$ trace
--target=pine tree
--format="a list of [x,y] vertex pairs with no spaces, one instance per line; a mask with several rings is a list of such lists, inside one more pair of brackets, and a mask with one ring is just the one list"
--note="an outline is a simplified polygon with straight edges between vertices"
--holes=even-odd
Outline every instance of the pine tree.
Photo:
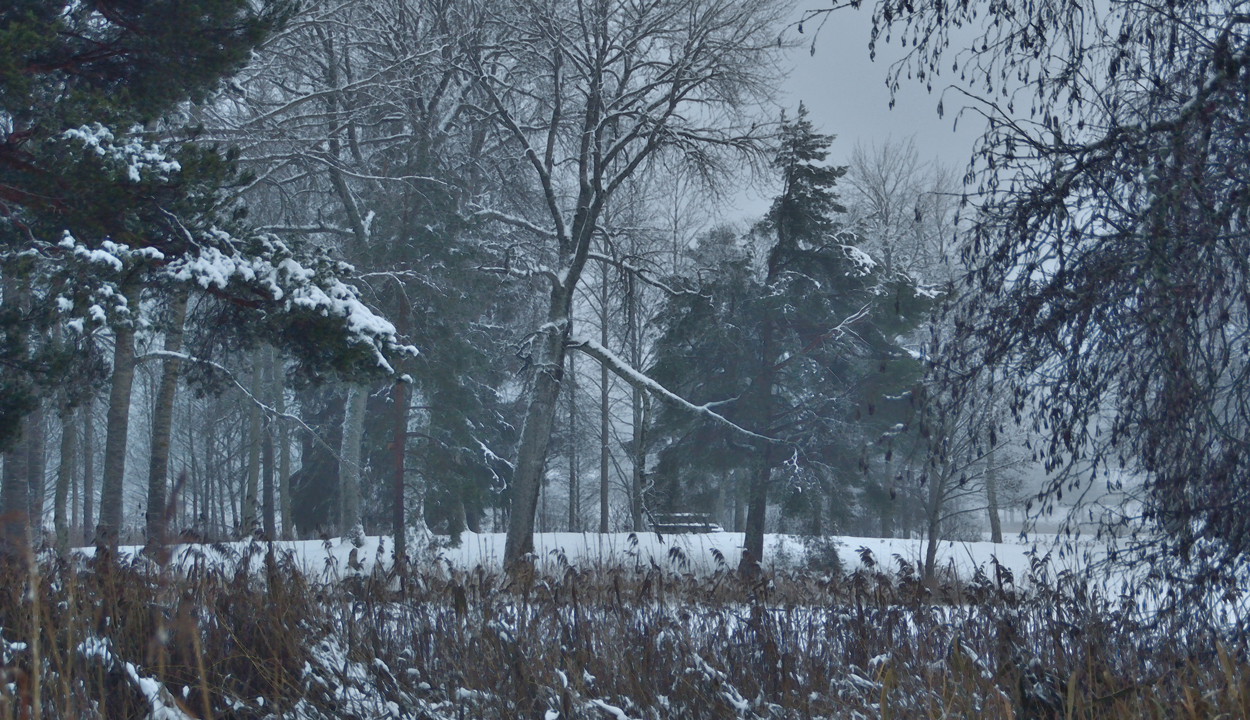
[[672,486],[705,468],[749,473],[746,550],[755,560],[761,557],[767,500],[782,475],[792,490],[805,489],[816,501],[806,504],[816,527],[822,527],[823,504],[839,482],[844,484],[864,432],[851,421],[862,406],[872,414],[885,386],[895,386],[920,369],[893,339],[913,328],[929,304],[922,289],[905,274],[886,275],[872,258],[854,246],[855,237],[839,228],[835,215],[843,212],[834,187],[846,169],[822,165],[833,137],[816,133],[802,105],[794,122],[783,121],[775,164],[783,188],[763,221],[755,229],[753,239],[771,243],[763,267],[757,269],[747,248],[720,261],[707,275],[711,280],[700,293],[678,296],[658,319],[664,330],[653,375],[694,403],[722,401],[722,415],[771,441],[743,442],[740,436],[665,409],[661,423],[670,446],[662,450],[659,486]]
[[[163,294],[179,285],[212,295],[247,321],[230,325],[251,343],[262,335],[285,343],[314,371],[356,372],[363,367],[392,371],[385,354],[401,349],[393,327],[370,312],[342,279],[352,270],[294,242],[283,242],[249,231],[227,188],[240,180],[234,151],[196,143],[197,130],[184,122],[185,101],[203,99],[248,59],[252,49],[294,10],[288,0],[151,0],[147,2],[18,0],[0,11],[0,165],[0,270],[5,284],[0,314],[0,360],[6,368],[0,386],[0,447],[17,439],[21,416],[38,407],[39,398],[73,375],[75,388],[86,391],[103,379],[102,364],[74,347],[106,325],[117,337],[100,517],[103,539],[114,541],[121,522],[120,484],[124,465],[133,333],[147,321],[139,315],[144,297]],[[54,342],[48,330],[58,322],[67,327],[63,342]]]
[[[38,396],[68,372],[90,370],[77,360],[74,337],[55,345],[44,337],[62,309],[52,300],[58,295],[73,295],[83,278],[64,271],[74,247],[61,244],[66,232],[98,251],[104,238],[133,247],[165,248],[184,239],[169,217],[194,215],[212,204],[206,189],[223,181],[224,160],[214,152],[186,147],[174,157],[160,157],[149,143],[111,143],[134,127],[152,126],[180,100],[205,94],[222,77],[242,65],[251,49],[289,12],[286,1],[270,2],[257,12],[244,0],[161,0],[141,4],[107,1],[14,0],[0,10],[0,271],[7,280],[3,315],[0,319],[0,358],[5,370],[0,392],[0,448],[16,437],[17,419],[35,407]],[[59,262],[62,272],[52,272],[43,261]],[[182,166],[173,179],[173,162]]]

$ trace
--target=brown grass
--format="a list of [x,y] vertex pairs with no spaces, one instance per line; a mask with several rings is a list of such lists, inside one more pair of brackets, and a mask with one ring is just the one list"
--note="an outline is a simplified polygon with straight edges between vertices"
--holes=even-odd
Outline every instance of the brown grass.
[[[332,586],[311,584],[286,560],[257,543],[238,557],[230,547],[204,548],[203,559],[174,574],[144,559],[121,563],[103,556],[84,565],[49,561],[32,569],[14,561],[0,568],[0,718],[144,718],[153,712],[152,696],[194,718],[548,718],[612,718],[618,709],[630,718],[1177,718],[1250,717],[1250,668],[1244,643],[1188,627],[1146,626],[1128,606],[1097,596],[1072,577],[1024,593],[1003,576],[927,589],[909,568],[834,578],[790,573],[747,582],[727,570],[705,578],[662,573],[654,568],[564,568],[556,574],[523,573],[515,577],[432,568],[409,579],[403,592],[385,575],[353,576]],[[266,558],[259,573],[247,572],[252,554]]]

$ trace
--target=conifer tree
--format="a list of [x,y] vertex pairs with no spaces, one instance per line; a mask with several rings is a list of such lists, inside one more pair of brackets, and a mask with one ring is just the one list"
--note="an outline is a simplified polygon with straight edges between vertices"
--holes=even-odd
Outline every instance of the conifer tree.
[[[179,285],[210,293],[247,318],[250,339],[265,333],[288,342],[311,365],[342,370],[370,364],[389,371],[385,353],[400,348],[393,327],[370,312],[342,279],[351,269],[314,252],[249,231],[225,187],[238,180],[234,152],[194,143],[198,131],[185,123],[185,101],[202,99],[247,60],[253,48],[288,16],[295,6],[286,0],[151,0],[147,2],[19,0],[0,10],[0,268],[5,290],[0,312],[0,448],[18,438],[21,417],[38,406],[40,397],[75,376],[74,389],[87,390],[102,379],[101,365],[75,348],[90,334],[108,326],[117,336],[100,516],[102,539],[115,542],[121,519],[121,484],[125,450],[134,332],[147,322],[139,315],[143,297]],[[69,330],[57,344],[47,329],[61,321]]]
[[832,137],[816,133],[801,104],[796,119],[782,122],[779,147],[773,165],[781,179],[781,191],[753,236],[770,248],[762,267],[757,267],[747,247],[719,262],[711,271],[703,293],[677,296],[658,319],[664,329],[654,373],[657,380],[695,403],[717,402],[724,417],[772,441],[743,442],[741,436],[665,409],[660,422],[669,445],[661,454],[660,486],[714,458],[721,472],[738,469],[749,473],[745,551],[754,559],[762,558],[765,510],[770,492],[783,474],[791,487],[816,490],[816,525],[831,483],[851,466],[863,433],[850,424],[860,405],[874,408],[883,386],[896,385],[919,368],[893,339],[914,327],[928,305],[925,290],[905,274],[886,275],[873,259],[854,245],[854,236],[838,227],[836,216],[843,211],[834,187],[846,169],[823,165]]

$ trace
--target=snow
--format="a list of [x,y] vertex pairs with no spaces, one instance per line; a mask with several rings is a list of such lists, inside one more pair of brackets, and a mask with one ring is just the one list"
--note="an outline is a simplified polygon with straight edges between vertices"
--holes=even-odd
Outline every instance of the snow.
[[841,245],[842,249],[846,252],[848,258],[854,262],[856,266],[856,271],[858,275],[867,275],[878,265],[877,261],[871,257],[868,253],[859,248],[852,245]]
[[136,666],[131,663],[127,662],[123,664],[127,675],[148,701],[152,707],[152,712],[147,717],[151,720],[195,720],[192,716],[183,711],[177,702],[164,686],[156,679],[141,676]]
[[627,362],[593,339],[582,337],[574,337],[569,340],[569,346],[574,349],[578,349],[594,358],[623,380],[636,387],[647,390],[664,401],[698,415],[703,415],[753,439],[775,442],[774,440],[742,428],[710,408],[719,403],[709,403],[702,405],[695,405],[669,390],[651,378],[634,368]]
[[[731,532],[663,535],[652,532],[602,533],[535,533],[533,557],[540,570],[562,573],[566,566],[588,569],[618,568],[633,569],[657,568],[680,574],[710,575],[721,570],[736,570],[744,543],[744,534]],[[979,570],[994,578],[995,564],[1011,572],[1018,584],[1028,577],[1035,559],[1049,555],[1050,576],[1083,567],[1091,559],[1101,559],[1102,547],[1093,543],[1057,545],[1055,535],[1037,534],[1028,539],[1014,538],[1005,543],[950,541],[938,543],[937,568],[967,580]],[[332,581],[391,567],[393,546],[390,536],[367,536],[358,550],[347,538],[272,542],[275,553],[288,557],[293,565],[313,578]],[[900,560],[922,568],[926,544],[923,539],[836,537],[826,538],[835,543],[844,572],[876,568],[889,572],[898,570]],[[449,538],[437,536],[428,556],[439,566],[468,572],[480,567],[488,571],[503,571],[504,533],[474,533],[465,531],[455,547],[448,546]],[[173,546],[172,560],[177,564],[208,563],[228,567],[246,556],[259,573],[269,543],[253,542]],[[762,565],[766,571],[782,571],[800,567],[806,552],[803,536],[767,534]],[[121,554],[135,556],[143,549],[137,545],[119,548]],[[349,556],[356,549],[358,566],[349,569]],[[85,556],[94,556],[94,547],[77,550]],[[424,555],[421,548],[409,548],[414,557]]]
[[632,720],[622,709],[606,703],[598,699],[590,699],[589,704],[599,708],[618,720]]
[[124,168],[126,177],[132,182],[140,182],[145,172],[154,173],[159,180],[168,181],[171,174],[182,171],[180,164],[165,154],[159,145],[144,143],[139,137],[143,132],[142,126],[134,125],[119,142],[109,129],[98,123],[64,131],[62,138],[69,140],[78,140],[85,150],[103,158],[108,159]]
[[[359,291],[336,277],[320,277],[315,269],[307,267],[291,257],[284,257],[279,260],[255,256],[245,256],[236,250],[229,253],[208,245],[171,263],[166,270],[174,279],[183,282],[194,282],[202,287],[224,289],[233,281],[259,284],[277,301],[282,301],[284,310],[304,309],[327,317],[342,318],[349,332],[349,342],[368,346],[373,349],[376,364],[389,374],[395,371],[383,354],[383,350],[416,356],[417,348],[399,342],[398,333],[394,325],[374,312],[359,300]],[[277,242],[271,242],[271,248],[276,255],[287,252],[285,246]],[[234,246],[232,240],[226,247]]]

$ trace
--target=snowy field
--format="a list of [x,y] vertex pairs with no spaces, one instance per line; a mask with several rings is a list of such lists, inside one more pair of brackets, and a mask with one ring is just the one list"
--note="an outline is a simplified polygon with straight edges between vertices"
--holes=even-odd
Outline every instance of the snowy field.
[[[565,565],[585,570],[616,568],[648,570],[654,568],[677,573],[703,575],[737,567],[744,538],[743,533],[670,534],[642,533],[541,533],[535,535],[536,564],[546,572],[562,572]],[[1033,535],[1026,539],[1011,537],[1005,543],[945,541],[938,545],[937,564],[939,571],[965,579],[972,577],[978,567],[994,578],[993,560],[1020,579],[1027,577],[1033,559],[1049,555],[1049,569],[1052,574],[1065,570],[1078,570],[1093,557],[1101,556],[1100,548],[1089,544],[1059,546],[1054,535]],[[380,561],[386,570],[392,562],[392,545],[390,536],[368,536],[359,548],[344,539],[273,542],[276,552],[289,555],[294,564],[310,576],[331,580],[351,574],[372,572]],[[429,551],[419,554],[426,563],[437,562],[440,567],[470,572],[480,566],[489,571],[501,571],[505,537],[502,533],[479,534],[465,532],[456,547],[449,546],[448,538],[435,536]],[[863,568],[866,549],[876,567],[896,572],[900,559],[919,569],[923,564],[925,541],[918,539],[832,537],[845,572]],[[802,568],[808,552],[801,536],[766,535],[763,569],[774,572]],[[247,542],[174,546],[174,560],[188,566],[194,563],[221,564],[237,561],[247,549]],[[267,544],[255,543],[253,561],[259,566]],[[122,555],[134,555],[142,548],[131,546],[120,548]],[[83,548],[85,557],[95,553],[93,548]]]

